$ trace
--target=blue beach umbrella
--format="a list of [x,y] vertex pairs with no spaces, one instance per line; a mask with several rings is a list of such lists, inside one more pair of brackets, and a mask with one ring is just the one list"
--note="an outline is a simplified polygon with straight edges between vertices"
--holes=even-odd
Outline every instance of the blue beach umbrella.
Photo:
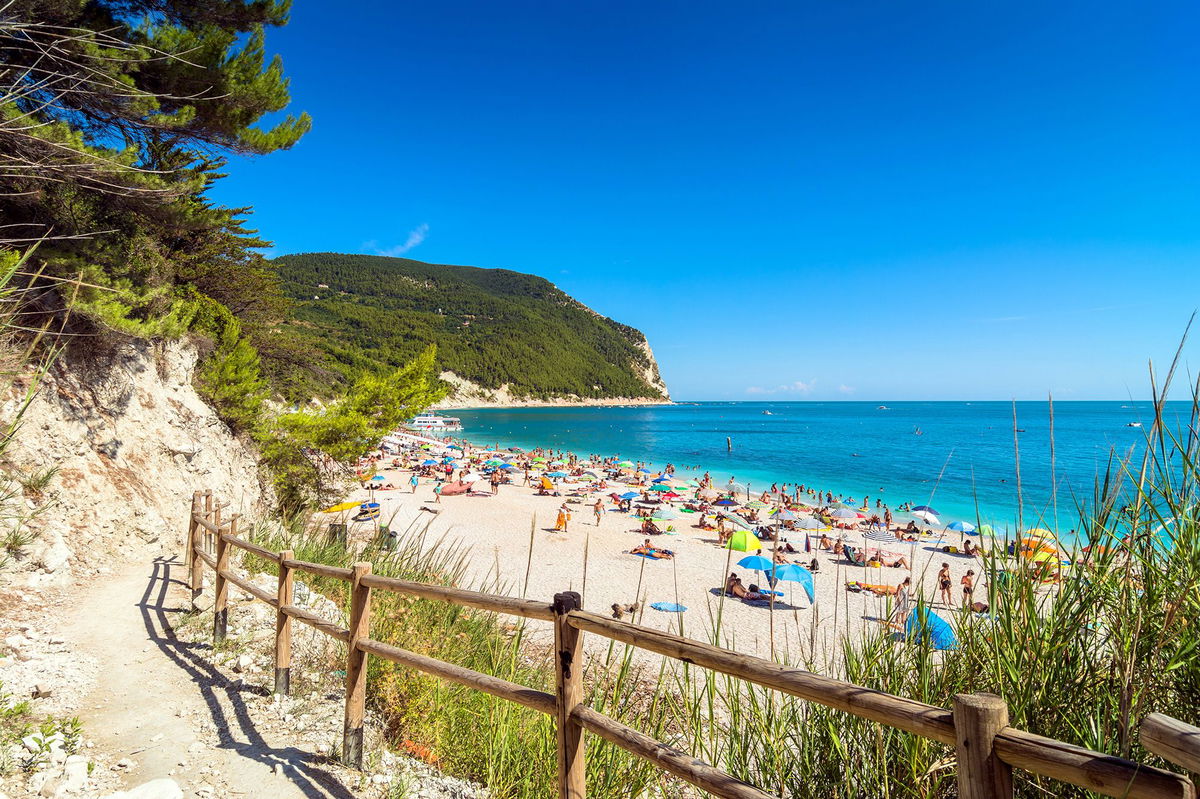
[[507,471],[515,470],[517,467],[511,463],[507,463],[497,468]]
[[774,577],[781,581],[790,581],[799,583],[804,590],[810,602],[814,602],[815,590],[813,575],[806,569],[795,564],[781,564],[774,570]]
[[624,500],[629,500],[638,498],[641,495],[636,492],[627,492],[618,496]]
[[667,482],[669,478],[660,475],[660,476],[652,480],[653,483],[658,483]]
[[425,466],[437,465],[439,461],[432,459],[428,459],[424,461],[423,460],[422,465]]
[[567,477],[568,473],[560,471],[548,472],[546,476],[553,478],[560,478]]
[[910,641],[924,635],[928,635],[932,644],[937,649],[942,650],[957,649],[957,639],[951,626],[943,619],[924,604],[918,604],[909,615],[906,625],[905,635]]
[[374,482],[383,482],[386,478],[382,475],[375,475],[370,479]]
[[723,498],[718,500],[713,503],[714,506],[727,507],[733,507],[738,505],[739,503],[733,499],[727,498]]
[[737,566],[746,569],[766,572],[771,570],[773,566],[773,561],[769,558],[757,555],[752,555],[741,559],[737,562]]
[[921,506],[916,506],[911,509],[911,512],[916,512],[920,511],[928,513],[937,516],[941,515],[938,511],[927,505],[923,505]]
[[974,534],[976,531],[976,526],[968,522],[960,521],[954,521],[947,525],[946,529],[966,534]]

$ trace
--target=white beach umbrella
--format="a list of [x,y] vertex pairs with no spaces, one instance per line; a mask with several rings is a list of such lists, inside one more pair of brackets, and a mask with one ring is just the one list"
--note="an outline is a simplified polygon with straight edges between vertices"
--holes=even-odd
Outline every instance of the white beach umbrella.
[[930,512],[925,510],[914,510],[912,513],[913,516],[926,522],[935,525],[939,523],[939,520],[937,516]]

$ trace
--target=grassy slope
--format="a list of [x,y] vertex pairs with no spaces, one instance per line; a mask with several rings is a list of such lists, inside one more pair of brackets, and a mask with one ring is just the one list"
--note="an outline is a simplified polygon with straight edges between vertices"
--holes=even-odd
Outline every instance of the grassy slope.
[[283,279],[285,290],[297,303],[290,327],[332,358],[331,367],[344,378],[404,363],[430,342],[438,344],[438,365],[490,390],[507,384],[513,393],[539,398],[551,398],[572,394],[582,397],[658,397],[662,394],[643,380],[638,370],[652,365],[640,347],[645,340],[639,331],[593,313],[542,278],[506,270],[429,264],[405,259],[376,256],[322,253],[282,256],[273,262]]

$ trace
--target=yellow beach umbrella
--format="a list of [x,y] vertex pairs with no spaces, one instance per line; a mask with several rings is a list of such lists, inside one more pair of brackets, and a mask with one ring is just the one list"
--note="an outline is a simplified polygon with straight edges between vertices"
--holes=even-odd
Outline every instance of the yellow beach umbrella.
[[349,502],[344,502],[327,508],[322,511],[324,513],[336,513],[358,508],[360,506],[360,502],[354,501]]
[[738,530],[733,533],[726,547],[728,549],[736,551],[756,551],[761,549],[762,545],[759,539],[751,532],[744,530]]

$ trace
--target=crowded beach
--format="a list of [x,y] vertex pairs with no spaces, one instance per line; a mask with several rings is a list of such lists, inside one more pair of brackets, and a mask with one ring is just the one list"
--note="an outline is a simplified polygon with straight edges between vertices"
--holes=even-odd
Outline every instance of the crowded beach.
[[[601,456],[535,449],[473,447],[469,442],[396,432],[355,466],[359,487],[346,501],[319,514],[319,521],[347,530],[352,544],[386,543],[407,529],[428,526],[432,538],[448,537],[470,552],[470,582],[502,587],[504,593],[548,600],[556,591],[579,590],[587,609],[696,637],[708,637],[719,617],[723,642],[746,652],[796,660],[823,656],[846,632],[884,627],[900,640],[933,626],[940,645],[954,645],[946,622],[955,614],[988,612],[982,548],[1002,545],[964,521],[942,525],[934,507],[905,505],[892,509],[877,499],[841,497],[805,485],[773,486],[751,497],[730,484],[716,485],[710,473]],[[1051,584],[1067,565],[1048,530],[1023,536],[1019,552],[1007,547],[1017,571],[1040,583]],[[933,611],[913,614],[918,601]]]

